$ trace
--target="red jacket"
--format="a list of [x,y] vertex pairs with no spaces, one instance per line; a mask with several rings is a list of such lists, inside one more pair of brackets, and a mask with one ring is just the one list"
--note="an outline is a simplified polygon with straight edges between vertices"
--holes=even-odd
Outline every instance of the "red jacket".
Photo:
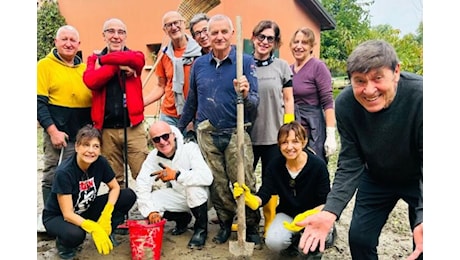
[[[144,54],[139,51],[124,50],[126,51],[111,52],[101,56],[94,54],[88,57],[87,64],[87,68],[83,75],[83,80],[86,85],[92,92],[92,103],[91,116],[94,124],[97,129],[102,129],[104,118],[104,111],[106,99],[106,84],[109,80],[120,72],[119,65],[125,65],[131,67],[136,71],[137,77],[131,76],[126,78],[125,90],[127,106],[130,122],[134,126],[140,123],[144,120],[144,109],[141,76],[142,70],[145,64]],[[98,58],[101,65],[101,68],[95,69],[95,65]]]

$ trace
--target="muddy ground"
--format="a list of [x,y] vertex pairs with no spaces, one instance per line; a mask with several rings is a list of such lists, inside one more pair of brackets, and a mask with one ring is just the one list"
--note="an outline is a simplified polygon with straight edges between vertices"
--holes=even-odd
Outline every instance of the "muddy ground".
[[[229,251],[229,242],[221,245],[217,245],[212,242],[212,237],[217,233],[219,226],[210,222],[209,227],[208,238],[205,247],[201,250],[191,250],[187,248],[187,244],[193,232],[192,229],[179,236],[172,236],[170,232],[174,226],[174,222],[166,223],[162,242],[161,259],[167,260],[196,259],[236,259]],[[407,214],[407,206],[401,200],[391,214],[389,219],[382,232],[378,249],[379,259],[383,260],[404,259],[409,255],[412,250],[412,241]],[[129,242],[129,235],[116,235],[116,239],[121,243],[109,255],[105,256],[99,255],[93,243],[91,236],[88,235],[83,245],[82,249],[77,255],[76,259],[81,260],[112,259],[116,260],[127,259],[131,259],[131,252]],[[347,233],[351,216],[351,212],[353,205],[353,200],[346,208],[337,224],[338,237],[334,246],[326,251],[323,256],[323,260],[334,260],[338,259],[345,260],[351,259],[348,247]],[[55,240],[47,236],[43,233],[37,233],[37,260],[59,259],[55,246]],[[41,148],[37,144],[37,214],[41,211],[43,207],[40,184],[43,166]],[[261,250],[255,250],[249,259],[284,259],[271,252],[264,246]],[[130,213],[130,218],[137,219],[141,217],[135,204]],[[335,158],[329,164],[329,168],[332,176],[335,171]],[[215,213],[212,208],[209,213],[209,220],[215,217]],[[237,234],[235,231],[230,239],[232,241],[237,241]],[[135,188],[135,182],[131,179],[128,187]],[[262,218],[260,229],[261,233],[263,232],[263,220]],[[193,219],[189,226],[193,227]]]

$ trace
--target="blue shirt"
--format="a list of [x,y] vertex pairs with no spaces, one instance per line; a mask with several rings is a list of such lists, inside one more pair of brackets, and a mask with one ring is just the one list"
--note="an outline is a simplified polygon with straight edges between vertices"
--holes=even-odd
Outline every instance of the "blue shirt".
[[[219,66],[213,58],[212,52],[198,58],[192,66],[190,74],[190,87],[181,117],[178,124],[178,128],[182,130],[194,119],[196,114],[196,124],[208,119],[212,125],[218,129],[228,129],[236,127],[237,117],[237,95],[233,85],[233,81],[236,77],[236,50],[233,45],[227,58],[223,60]],[[252,56],[243,53],[243,75],[245,75],[250,85],[248,96],[244,100],[244,119],[245,123],[250,122],[254,119],[250,116],[255,114],[259,102],[258,85],[254,62]]]

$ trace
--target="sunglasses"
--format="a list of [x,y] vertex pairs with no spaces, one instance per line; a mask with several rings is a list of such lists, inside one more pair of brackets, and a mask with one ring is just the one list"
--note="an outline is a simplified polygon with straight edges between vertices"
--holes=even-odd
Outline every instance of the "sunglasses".
[[157,136],[150,139],[155,143],[159,143],[160,142],[160,138],[164,140],[165,141],[167,141],[169,138],[171,133],[166,133],[160,136]]
[[267,36],[263,34],[260,34],[256,36],[257,39],[262,42],[263,42],[266,38],[268,43],[273,43],[275,39],[275,36]]

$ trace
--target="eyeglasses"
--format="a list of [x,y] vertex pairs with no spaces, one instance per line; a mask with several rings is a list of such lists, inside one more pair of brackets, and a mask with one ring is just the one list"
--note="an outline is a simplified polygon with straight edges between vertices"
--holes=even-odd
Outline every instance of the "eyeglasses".
[[175,27],[179,27],[183,21],[184,20],[177,20],[169,23],[165,23],[164,26],[165,29],[170,30],[174,24]]
[[112,36],[112,35],[116,35],[114,34],[116,33],[121,36],[122,36],[126,35],[126,31],[124,30],[119,29],[121,30],[110,29],[107,29],[105,30],[104,31],[104,32]]
[[160,142],[160,138],[164,140],[165,141],[167,141],[169,138],[171,133],[166,133],[160,136],[157,136],[150,139],[155,143],[159,143]]
[[207,34],[207,29],[206,27],[204,28],[200,31],[195,31],[193,36],[195,37],[193,38],[197,38],[201,37],[202,34]]
[[262,42],[263,42],[266,38],[268,43],[273,43],[275,39],[275,36],[267,36],[263,34],[260,34],[256,36],[257,39]]

